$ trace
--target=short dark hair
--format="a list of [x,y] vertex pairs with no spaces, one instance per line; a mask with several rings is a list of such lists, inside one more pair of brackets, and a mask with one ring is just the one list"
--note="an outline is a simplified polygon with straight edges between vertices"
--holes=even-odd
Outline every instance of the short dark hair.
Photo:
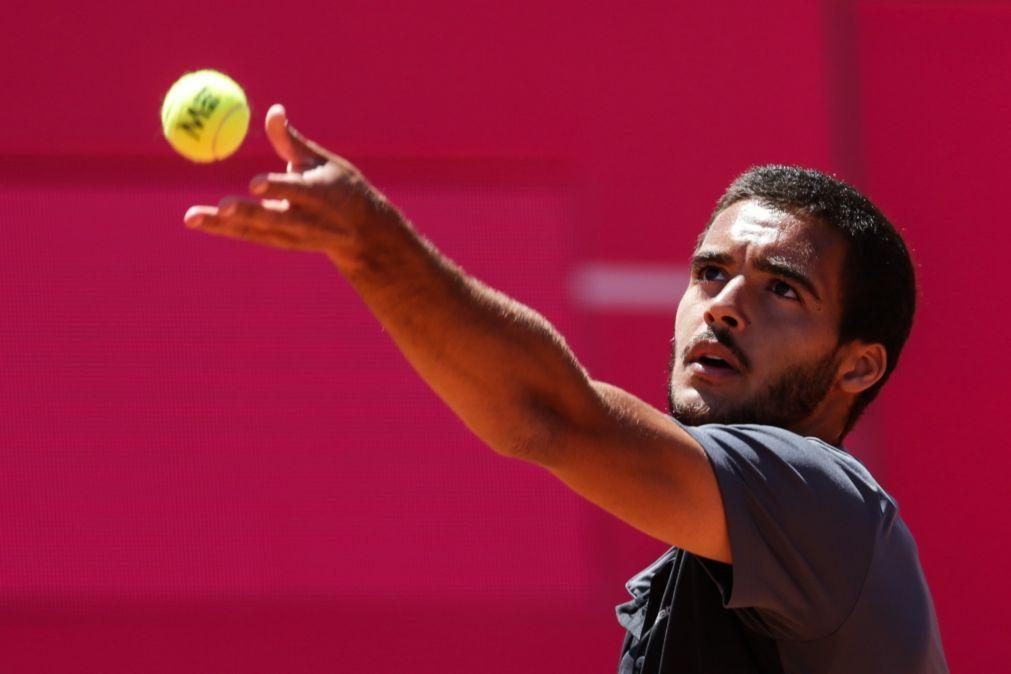
[[851,408],[843,434],[848,433],[869,403],[874,399],[897,365],[899,356],[911,330],[916,302],[916,290],[914,269],[907,247],[897,230],[871,201],[853,187],[833,177],[814,170],[791,166],[767,165],[751,168],[736,179],[718,201],[706,230],[718,214],[738,201],[753,199],[796,216],[811,218],[832,227],[841,233],[848,243],[843,269],[842,290],[842,314],[838,338],[839,345],[855,339],[884,345],[887,355],[886,371],[877,383],[859,395]]

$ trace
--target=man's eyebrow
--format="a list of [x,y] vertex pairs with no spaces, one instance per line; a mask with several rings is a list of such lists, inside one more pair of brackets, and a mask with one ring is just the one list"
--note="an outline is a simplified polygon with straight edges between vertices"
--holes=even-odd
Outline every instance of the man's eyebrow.
[[[770,256],[756,259],[753,266],[761,271],[789,279],[798,284],[818,302],[822,302],[820,295],[816,289],[814,283],[803,269],[790,260],[780,256]],[[705,265],[710,264],[729,266],[734,262],[733,256],[727,253],[709,250],[711,251],[699,251],[693,255],[690,262],[691,268],[696,270]]]
[[812,281],[802,268],[786,258],[776,256],[757,258],[752,265],[759,270],[789,279],[801,286],[820,303],[822,300]]
[[726,266],[733,262],[733,258],[730,254],[713,251],[698,251],[692,257],[690,263],[693,268],[697,268],[705,264],[717,264]]

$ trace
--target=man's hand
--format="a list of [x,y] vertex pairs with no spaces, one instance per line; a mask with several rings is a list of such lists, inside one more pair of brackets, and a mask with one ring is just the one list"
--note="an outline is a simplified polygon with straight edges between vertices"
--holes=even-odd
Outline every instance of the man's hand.
[[287,162],[287,172],[261,174],[253,177],[249,191],[259,199],[223,198],[218,206],[193,206],[183,216],[187,226],[211,233],[242,239],[284,249],[325,252],[342,270],[352,266],[362,246],[363,239],[385,224],[396,222],[402,217],[382,194],[349,162],[304,138],[288,124],[284,108],[277,103],[268,110],[265,122],[266,134],[279,157]]

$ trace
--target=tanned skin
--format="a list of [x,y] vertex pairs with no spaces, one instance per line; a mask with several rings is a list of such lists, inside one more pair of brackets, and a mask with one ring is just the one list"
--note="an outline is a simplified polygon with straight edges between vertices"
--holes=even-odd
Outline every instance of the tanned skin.
[[[475,280],[443,255],[349,162],[301,136],[288,123],[284,109],[277,104],[266,113],[266,134],[288,171],[257,175],[249,185],[253,198],[226,197],[216,206],[194,206],[184,215],[187,227],[278,248],[325,254],[356,291],[415,370],[470,429],[498,454],[539,464],[584,497],[646,534],[698,555],[732,563],[722,502],[712,467],[700,445],[669,416],[626,391],[591,378],[553,327],[538,313]],[[695,255],[692,278],[677,311],[670,383],[672,401],[704,420],[722,420],[722,414],[759,409],[770,385],[800,365],[830,362],[827,390],[810,412],[783,425],[791,430],[838,443],[853,398],[881,378],[887,360],[880,344],[835,343],[841,314],[840,282],[845,244],[836,232],[748,200],[727,208],[716,217]],[[733,342],[733,351],[711,337],[717,333]]]

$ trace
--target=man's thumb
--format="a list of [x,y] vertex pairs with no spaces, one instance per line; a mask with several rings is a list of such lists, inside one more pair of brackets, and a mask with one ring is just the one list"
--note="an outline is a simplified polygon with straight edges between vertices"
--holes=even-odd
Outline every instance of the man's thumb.
[[267,136],[279,157],[288,162],[290,170],[307,170],[326,163],[328,159],[325,151],[313,142],[305,138],[289,125],[284,107],[279,104],[273,104],[267,112],[265,123],[265,128]]

